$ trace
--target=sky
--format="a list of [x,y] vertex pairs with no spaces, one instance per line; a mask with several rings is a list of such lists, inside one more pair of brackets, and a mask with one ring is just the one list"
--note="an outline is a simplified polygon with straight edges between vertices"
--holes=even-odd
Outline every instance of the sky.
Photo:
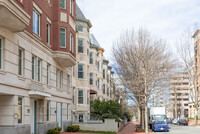
[[124,30],[133,29],[137,30],[138,28],[143,27],[147,28],[152,34],[166,40],[169,46],[173,51],[175,44],[176,40],[180,37],[183,32],[189,28],[195,29],[200,27],[200,0],[77,0],[77,3],[84,14],[86,18],[90,20],[93,26],[91,29],[91,31],[95,36],[100,44],[105,50],[104,56],[109,60],[113,59],[112,58],[112,53],[111,51],[113,43],[119,36]]

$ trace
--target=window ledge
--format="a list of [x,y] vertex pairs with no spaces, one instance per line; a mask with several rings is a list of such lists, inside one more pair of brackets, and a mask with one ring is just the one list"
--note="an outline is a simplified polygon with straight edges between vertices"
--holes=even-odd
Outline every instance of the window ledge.
[[35,80],[31,80],[31,82],[41,86],[43,85],[43,83]]
[[5,75],[6,73],[6,71],[0,69],[0,74]]
[[23,76],[18,75],[18,79],[24,81],[27,79]]
[[41,41],[42,39],[40,36],[33,32],[33,35],[38,39]]

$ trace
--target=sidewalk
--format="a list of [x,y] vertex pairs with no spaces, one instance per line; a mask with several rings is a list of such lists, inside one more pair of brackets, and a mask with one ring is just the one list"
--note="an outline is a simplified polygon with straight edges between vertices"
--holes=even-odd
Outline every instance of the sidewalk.
[[[125,127],[119,132],[116,134],[145,134],[145,132],[135,132],[136,130],[136,124],[133,122],[129,122],[127,126]],[[152,134],[152,132],[149,132],[149,134]]]
[[[188,125],[191,126],[196,126],[196,124],[195,120],[189,120],[189,121]],[[198,120],[198,126],[200,126],[200,120]]]

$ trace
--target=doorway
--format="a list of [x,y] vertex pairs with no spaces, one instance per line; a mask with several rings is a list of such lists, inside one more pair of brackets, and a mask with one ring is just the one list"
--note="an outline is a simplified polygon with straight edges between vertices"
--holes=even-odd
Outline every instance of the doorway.
[[31,100],[31,134],[37,134],[37,100]]
[[62,127],[62,103],[57,103],[56,108],[56,118],[58,125],[58,127]]

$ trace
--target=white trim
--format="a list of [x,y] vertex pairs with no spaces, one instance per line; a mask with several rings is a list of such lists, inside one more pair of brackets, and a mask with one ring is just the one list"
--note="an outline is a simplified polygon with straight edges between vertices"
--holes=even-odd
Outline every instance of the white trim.
[[[23,49],[20,47],[18,47],[18,75],[20,76],[24,76],[24,49]],[[23,74],[19,74],[19,66],[20,68],[19,63],[19,53],[20,49],[22,51],[22,55],[21,60],[22,58],[21,69],[21,73]]]
[[47,22],[50,24],[53,22],[47,17]]
[[37,91],[29,91],[29,95],[37,95],[47,97],[51,97],[51,94],[41,92]]
[[[71,32],[70,34],[70,51],[73,52],[74,52],[74,36]],[[73,37],[73,38],[72,39],[72,37]]]
[[[39,19],[38,26],[38,34],[33,31],[36,35],[40,36],[40,22],[41,24],[40,19],[41,14],[37,11],[34,9],[33,10],[38,16],[38,21]],[[36,24],[36,20],[37,19],[33,20],[35,24]],[[35,30],[36,28],[36,27],[35,25]],[[33,23],[33,25],[34,25],[34,24]]]
[[50,30],[51,32],[51,27],[50,23],[47,23],[47,35],[48,33],[47,43],[50,44],[50,32],[51,34]]

